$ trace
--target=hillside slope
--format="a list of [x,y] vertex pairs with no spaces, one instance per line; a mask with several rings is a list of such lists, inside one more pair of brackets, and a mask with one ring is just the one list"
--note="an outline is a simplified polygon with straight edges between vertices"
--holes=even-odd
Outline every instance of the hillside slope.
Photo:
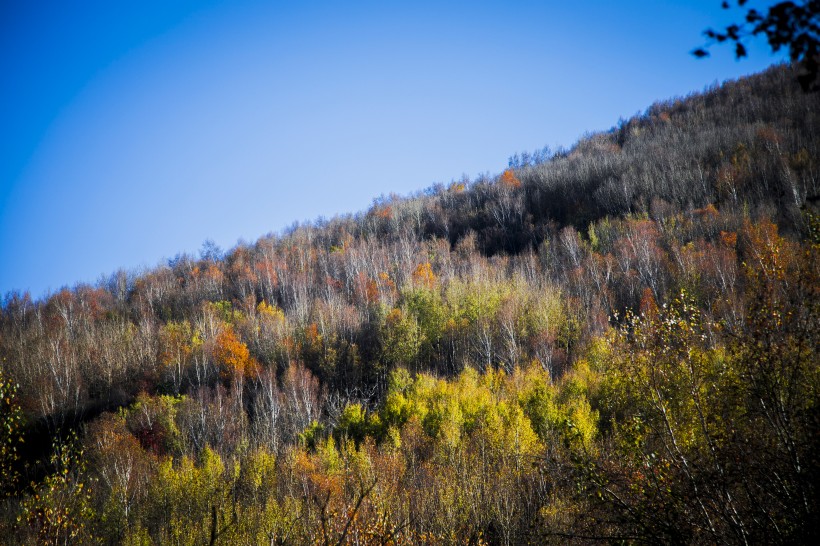
[[[820,104],[816,95],[804,95],[787,68],[779,66],[757,75],[653,106],[607,132],[588,135],[568,151],[516,155],[501,175],[436,186],[412,197],[382,197],[366,212],[303,225],[224,253],[210,247],[199,259],[181,254],[165,265],[136,274],[119,271],[97,286],[80,285],[34,302],[24,293],[5,296],[0,325],[4,433],[1,437],[4,502],[0,527],[21,540],[197,542],[344,543],[518,543],[565,539],[664,542],[788,542],[809,540],[817,534],[818,342],[818,222],[815,209],[820,193]],[[50,437],[59,438],[49,461]]]

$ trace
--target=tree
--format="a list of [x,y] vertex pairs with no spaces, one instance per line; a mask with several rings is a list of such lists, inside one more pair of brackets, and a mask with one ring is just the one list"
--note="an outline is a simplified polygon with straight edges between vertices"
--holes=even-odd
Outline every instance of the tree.
[[91,489],[85,481],[85,457],[75,433],[71,433],[67,442],[55,440],[50,462],[53,473],[47,476],[41,484],[32,484],[34,489],[30,495],[26,496],[22,503],[18,521],[21,525],[20,534],[32,542],[40,544],[88,544],[94,542],[88,525],[93,515],[91,504]]
[[23,415],[17,399],[17,384],[6,377],[4,371],[0,367],[0,497],[6,493],[10,494],[14,492],[19,476],[16,468],[19,457],[18,446],[23,443]]
[[[782,1],[770,6],[765,14],[753,8],[748,9],[743,23],[735,23],[727,26],[723,31],[708,29],[704,32],[705,36],[718,43],[733,42],[735,46],[735,55],[739,59],[747,56],[747,50],[744,40],[750,36],[765,35],[773,52],[779,52],[783,47],[788,47],[790,60],[800,66],[800,72],[797,79],[804,91],[820,91],[820,81],[817,76],[820,65],[820,0],[803,0],[798,2]],[[710,53],[704,48],[698,48],[693,51],[693,55],[699,58],[707,57]],[[730,2],[722,1],[722,9],[731,9]],[[738,7],[744,7],[748,0],[737,0]]]
[[218,335],[215,342],[214,353],[215,358],[222,366],[221,373],[223,380],[227,381],[240,377],[253,371],[255,364],[252,360],[248,349],[244,342],[241,341],[231,326],[226,326]]
[[96,479],[95,495],[98,499],[95,508],[99,517],[101,527],[108,535],[123,538],[135,520],[134,509],[145,496],[151,475],[151,467],[154,459],[150,453],[142,449],[140,442],[127,430],[125,416],[122,412],[118,414],[106,413],[88,426],[86,443],[91,473]]
[[[801,245],[778,236],[776,226],[761,220],[756,224],[747,223],[742,234],[746,315],[736,328],[710,321],[685,293],[653,311],[629,317],[610,337],[606,357],[601,429],[607,431],[599,455],[574,455],[581,476],[578,483],[590,493],[589,526],[599,536],[657,543],[747,543],[785,544],[818,542],[817,499],[818,408],[820,404],[820,377],[817,366],[818,328],[818,273],[817,246]],[[584,534],[583,524],[575,532]]]
[[190,322],[184,321],[180,322],[169,322],[160,329],[159,336],[161,349],[160,358],[165,376],[169,378],[174,394],[179,394],[190,360],[193,349],[193,334]]

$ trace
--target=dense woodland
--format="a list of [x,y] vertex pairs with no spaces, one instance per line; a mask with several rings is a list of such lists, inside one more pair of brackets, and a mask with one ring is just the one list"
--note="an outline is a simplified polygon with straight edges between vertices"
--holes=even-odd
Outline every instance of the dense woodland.
[[223,252],[207,244],[199,257],[179,255],[167,264],[139,273],[120,271],[94,285],[78,285],[37,300],[17,291],[4,296],[0,318],[0,540],[11,543],[78,544],[532,544],[576,542],[749,544],[817,543],[820,423],[818,354],[820,199],[820,96],[803,93],[789,68],[778,65],[761,74],[655,105],[606,132],[587,135],[569,150],[516,154],[501,175],[438,185],[411,197],[381,197],[366,212],[313,222]]

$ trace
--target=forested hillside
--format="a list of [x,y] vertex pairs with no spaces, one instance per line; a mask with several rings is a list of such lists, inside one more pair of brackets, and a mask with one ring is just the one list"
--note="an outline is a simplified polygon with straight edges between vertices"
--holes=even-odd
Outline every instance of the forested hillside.
[[212,246],[139,274],[120,271],[96,285],[78,285],[36,301],[21,293],[6,294],[0,319],[0,471],[2,478],[0,537],[10,543],[89,544],[504,544],[585,542],[668,543],[812,543],[817,542],[820,422],[819,307],[820,96],[803,93],[789,68],[778,65],[761,74],[652,106],[607,132],[588,135],[569,150],[516,154],[500,175],[439,185],[411,197],[381,197],[365,212],[299,226],[223,252]]

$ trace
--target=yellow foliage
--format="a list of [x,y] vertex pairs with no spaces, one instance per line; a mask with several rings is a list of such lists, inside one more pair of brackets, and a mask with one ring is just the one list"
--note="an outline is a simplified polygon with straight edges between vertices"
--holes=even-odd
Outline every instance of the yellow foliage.
[[257,313],[261,316],[276,323],[285,323],[285,315],[282,309],[274,305],[270,305],[265,301],[261,301],[256,308]]

